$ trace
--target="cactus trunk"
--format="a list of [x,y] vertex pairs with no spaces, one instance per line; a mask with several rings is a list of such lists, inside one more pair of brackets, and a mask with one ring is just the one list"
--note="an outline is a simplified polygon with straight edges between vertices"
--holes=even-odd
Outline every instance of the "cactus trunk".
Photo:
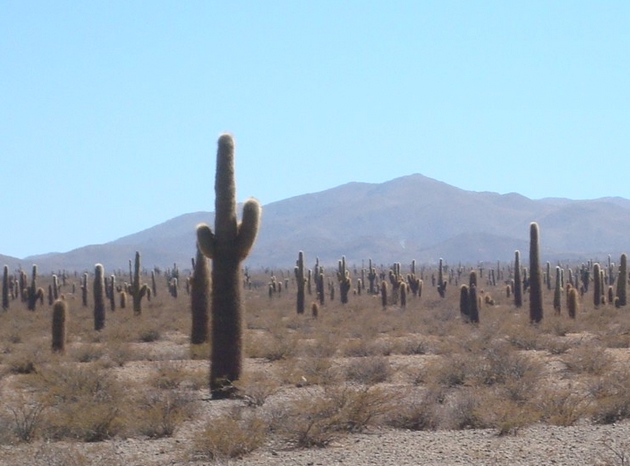
[[530,250],[529,263],[530,275],[529,279],[530,283],[529,287],[530,291],[530,304],[529,308],[530,320],[533,323],[539,323],[543,317],[542,275],[540,265],[539,240],[539,225],[535,222],[530,223]]
[[257,200],[249,199],[244,203],[242,221],[238,224],[236,213],[236,198],[234,174],[234,141],[230,135],[224,134],[219,138],[216,164],[215,187],[215,232],[206,225],[197,226],[197,237],[199,246],[204,255],[212,260],[212,281],[211,316],[212,340],[210,380],[210,388],[213,398],[223,398],[231,396],[234,390],[232,383],[241,377],[243,352],[243,306],[241,298],[241,277],[240,262],[246,258],[257,236],[260,214],[260,206]]

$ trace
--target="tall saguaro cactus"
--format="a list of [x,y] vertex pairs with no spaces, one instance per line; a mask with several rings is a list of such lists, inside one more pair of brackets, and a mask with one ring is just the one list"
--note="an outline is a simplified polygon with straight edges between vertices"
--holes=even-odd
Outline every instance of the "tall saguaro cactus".
[[6,264],[3,268],[2,296],[2,309],[6,311],[9,309],[9,269]]
[[146,284],[140,285],[140,273],[141,269],[140,264],[140,254],[137,250],[135,254],[134,268],[133,270],[132,281],[127,291],[132,296],[133,304],[133,309],[134,315],[140,315],[142,310],[141,309],[141,303],[142,299],[147,293],[148,288]]
[[620,258],[619,271],[618,278],[617,276],[616,303],[617,307],[624,307],[627,303],[627,294],[626,292],[628,279],[627,262],[627,257],[625,253],[622,253]]
[[94,329],[98,331],[103,329],[105,325],[105,295],[104,272],[103,264],[97,263],[95,266],[95,274],[93,286],[94,302]]
[[539,323],[543,317],[542,275],[540,265],[539,240],[539,225],[535,222],[530,223],[530,253],[529,260],[530,278],[530,300],[529,304],[530,316],[531,323]]
[[215,185],[215,230],[204,224],[197,226],[197,240],[200,248],[204,255],[213,260],[212,273],[211,324],[212,336],[210,387],[213,398],[228,398],[233,392],[232,383],[241,377],[243,361],[243,307],[241,297],[241,263],[247,256],[257,236],[261,211],[260,205],[257,200],[250,198],[244,203],[241,223],[237,222],[236,207],[236,194],[234,174],[234,141],[230,134],[222,134],[219,138],[216,164]]
[[304,264],[304,256],[303,251],[299,251],[298,256],[294,270],[296,280],[297,288],[297,299],[296,308],[298,314],[303,314],[305,309],[305,281],[306,283]]
[[514,296],[514,303],[516,307],[522,307],[522,281],[521,274],[520,255],[520,251],[516,250],[515,252],[514,271],[514,288],[513,292]]

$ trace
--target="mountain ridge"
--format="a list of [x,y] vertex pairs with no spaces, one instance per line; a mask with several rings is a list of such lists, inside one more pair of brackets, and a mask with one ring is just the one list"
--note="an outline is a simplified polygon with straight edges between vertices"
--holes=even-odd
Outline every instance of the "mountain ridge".
[[[299,250],[305,251],[308,262],[318,257],[323,264],[333,265],[344,254],[349,263],[359,263],[370,258],[380,263],[417,261],[431,263],[442,257],[449,262],[510,261],[516,249],[528,248],[529,222],[536,221],[540,224],[542,260],[571,259],[575,260],[621,254],[628,244],[623,232],[630,231],[630,201],[619,197],[579,200],[560,198],[529,199],[521,194],[467,191],[419,174],[411,174],[381,183],[350,182],[324,191],[304,194],[264,205],[259,235],[245,265],[257,267],[292,267]],[[187,268],[195,254],[195,227],[202,222],[213,225],[214,214],[210,212],[194,212],[180,215],[152,227],[100,245],[89,245],[64,253],[51,253],[19,259],[0,256],[10,266],[37,264],[42,271],[71,270],[90,270],[97,261],[109,269],[125,269],[136,250],[141,251],[143,266],[167,268],[177,263],[180,268]]]

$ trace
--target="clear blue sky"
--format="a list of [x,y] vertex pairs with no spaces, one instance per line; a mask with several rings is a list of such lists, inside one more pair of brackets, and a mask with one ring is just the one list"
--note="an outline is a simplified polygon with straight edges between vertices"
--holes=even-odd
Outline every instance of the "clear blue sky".
[[22,257],[112,241],[188,212],[214,210],[214,170],[217,136],[225,130],[235,135],[238,201],[254,195],[264,204],[302,194],[320,191],[352,181],[381,182],[417,172],[469,191],[519,192],[529,198],[558,197],[588,199],[606,196],[630,197],[630,2],[625,1],[297,1],[61,1],[0,0],[0,254]]

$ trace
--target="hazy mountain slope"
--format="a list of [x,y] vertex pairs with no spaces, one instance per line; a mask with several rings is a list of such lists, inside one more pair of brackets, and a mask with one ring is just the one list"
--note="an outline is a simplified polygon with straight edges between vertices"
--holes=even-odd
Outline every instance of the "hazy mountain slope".
[[[370,258],[380,263],[415,260],[434,263],[441,257],[450,262],[509,261],[518,248],[526,258],[530,221],[538,221],[541,227],[541,250],[546,260],[563,257],[586,258],[609,253],[615,256],[626,250],[630,251],[630,201],[620,198],[606,198],[584,201],[555,198],[532,200],[515,193],[504,194],[466,191],[421,175],[416,174],[377,184],[353,182],[321,192],[298,196],[263,206],[261,227],[257,241],[247,260],[249,266],[293,266],[299,250],[304,250],[309,266],[318,256],[323,264],[334,265],[343,254],[352,264]],[[45,270],[70,269],[92,269],[95,262],[102,262],[107,269],[126,268],[136,249],[140,250],[144,267],[169,267],[176,263],[183,269],[188,268],[195,251],[195,226],[202,221],[213,225],[213,213],[198,212],[182,215],[150,228],[103,245],[83,247],[65,254],[52,254],[27,258]]]

